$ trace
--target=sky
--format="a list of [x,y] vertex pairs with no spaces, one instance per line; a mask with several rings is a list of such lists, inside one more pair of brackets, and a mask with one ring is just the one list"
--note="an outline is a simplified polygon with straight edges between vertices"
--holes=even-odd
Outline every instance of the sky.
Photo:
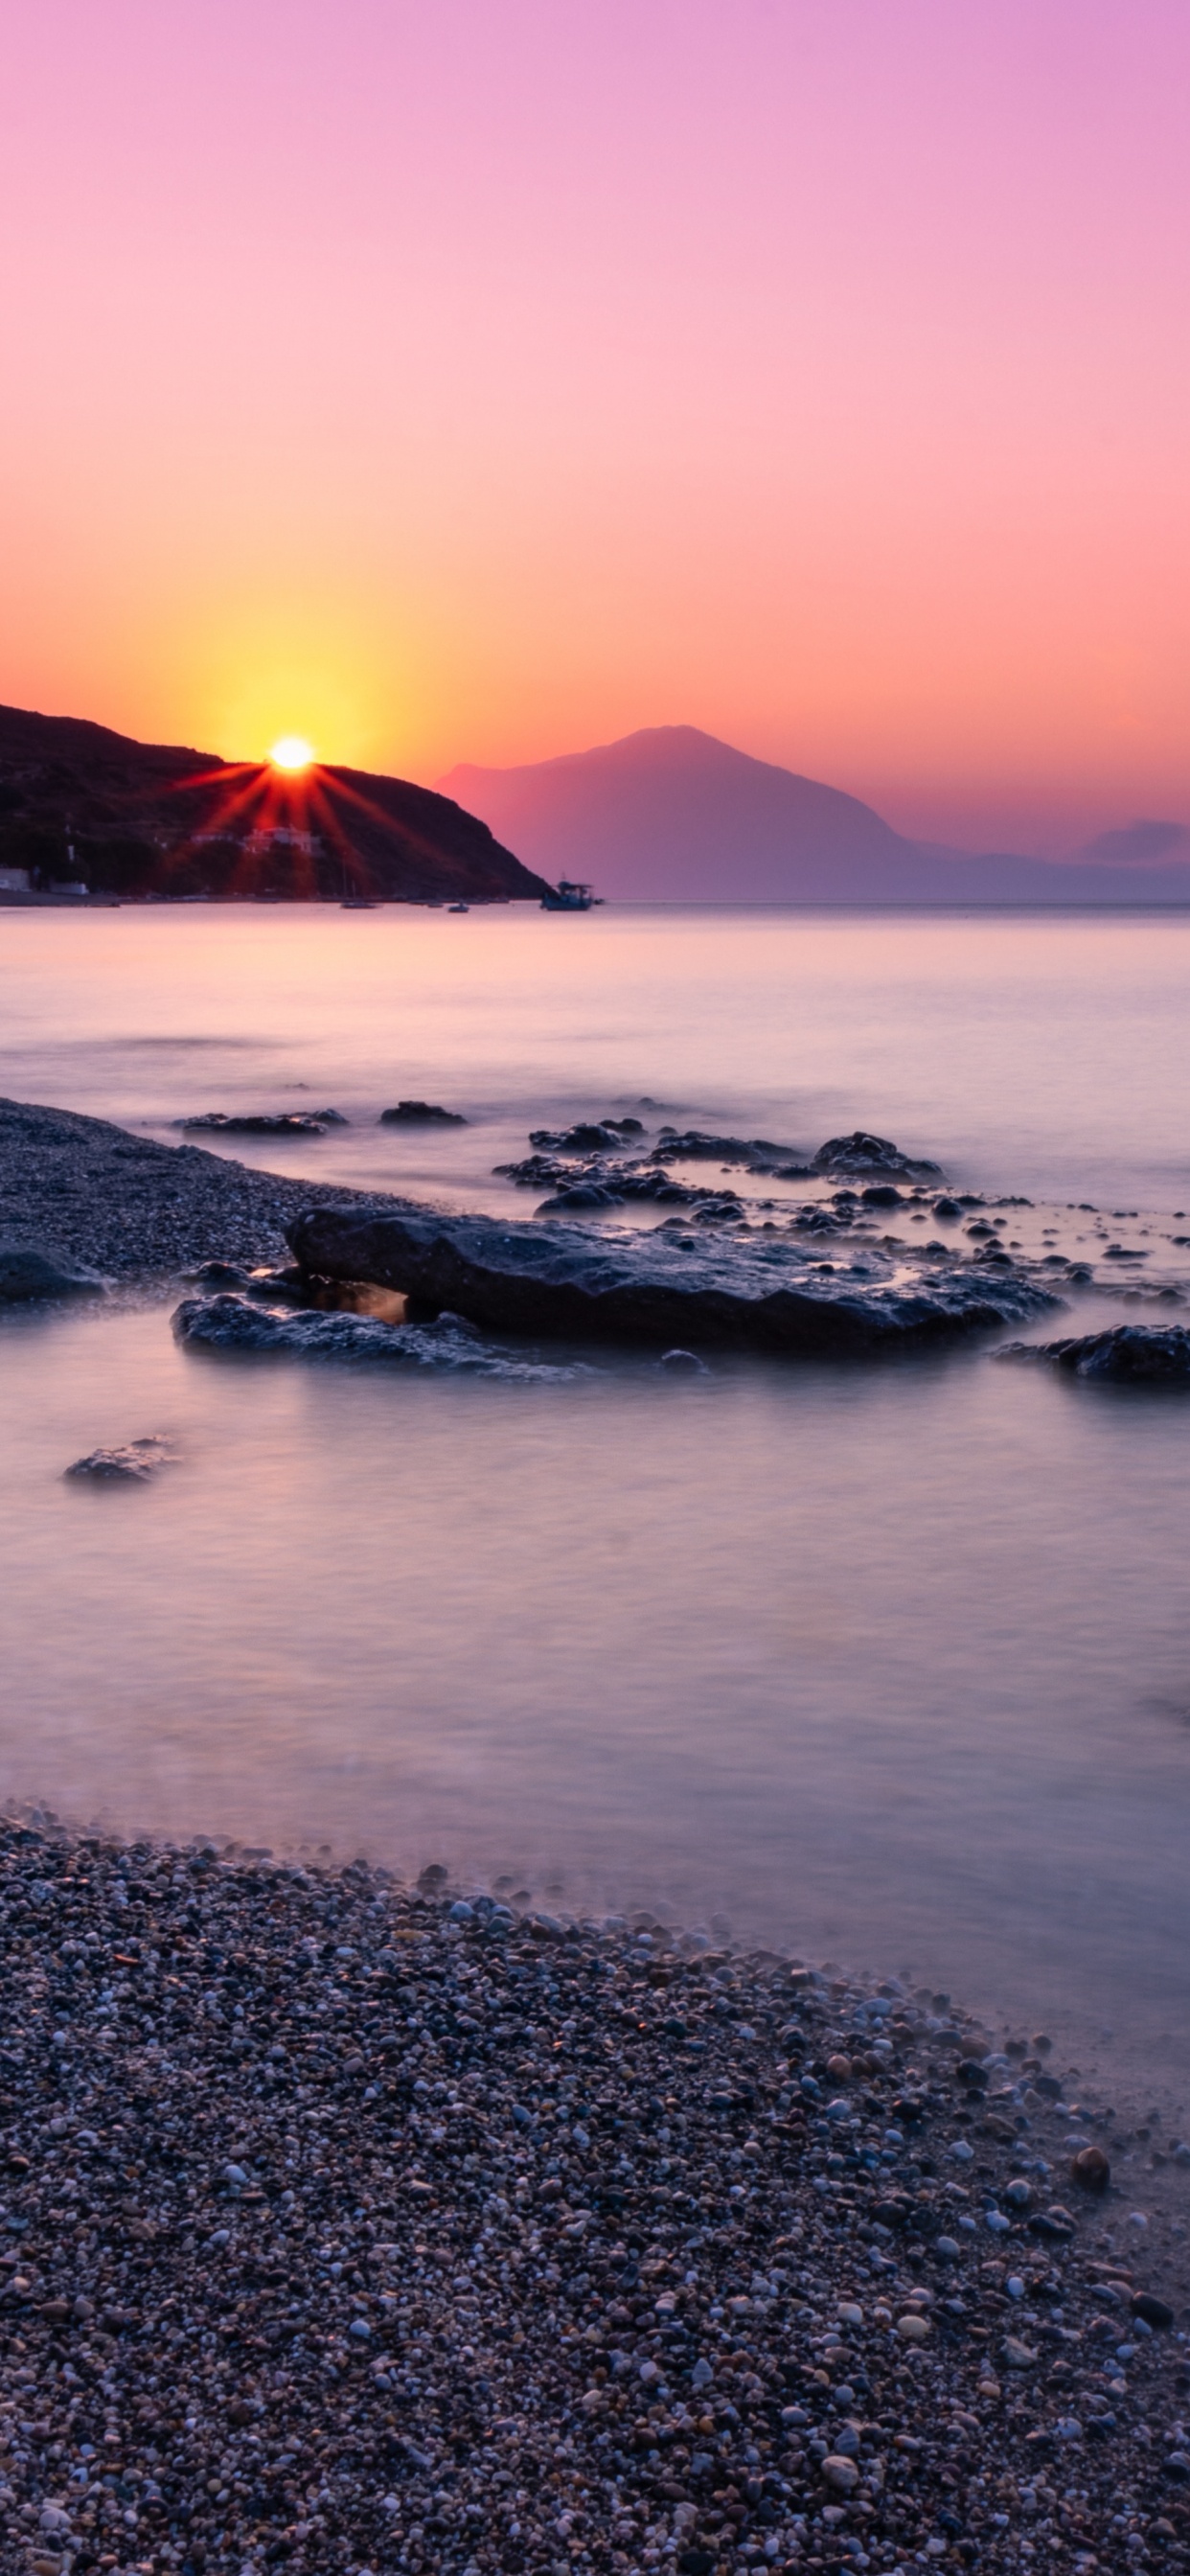
[[342,0],[338,0],[9,0],[0,106],[0,700],[245,757],[295,730],[325,757],[431,780],[459,760],[506,764],[566,753],[650,724],[688,723],[870,799],[902,830],[978,845],[1060,850],[1138,814],[1190,820],[1190,11],[1183,0]]

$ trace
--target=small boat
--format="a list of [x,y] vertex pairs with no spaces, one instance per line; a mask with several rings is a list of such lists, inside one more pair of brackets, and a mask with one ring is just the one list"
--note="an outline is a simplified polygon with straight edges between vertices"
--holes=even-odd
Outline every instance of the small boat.
[[602,903],[603,899],[595,895],[589,883],[562,879],[556,889],[549,890],[541,899],[541,908],[551,911],[584,912]]
[[459,901],[447,907],[448,911],[453,914],[465,914],[469,912],[470,906],[465,902]]
[[371,899],[362,897],[349,897],[341,899],[340,908],[357,910],[378,908],[375,901]]

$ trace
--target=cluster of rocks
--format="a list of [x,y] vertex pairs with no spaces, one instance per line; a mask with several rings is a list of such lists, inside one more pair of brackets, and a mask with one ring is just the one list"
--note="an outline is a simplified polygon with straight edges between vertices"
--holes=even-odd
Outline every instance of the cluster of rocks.
[[[675,1164],[690,1159],[758,1171],[782,1146],[668,1128],[642,1153],[643,1124],[633,1116],[534,1133],[534,1153],[508,1176],[555,1192],[539,1216],[599,1215],[635,1201],[673,1203],[658,1225],[596,1232],[578,1223],[512,1226],[480,1217],[446,1217],[390,1195],[256,1171],[194,1146],[169,1148],[101,1121],[21,1103],[0,1102],[0,1304],[102,1294],[106,1286],[200,1273],[194,1283],[273,1310],[264,1318],[222,1305],[203,1315],[187,1300],[179,1337],[213,1347],[286,1349],[312,1356],[399,1357],[420,1366],[481,1368],[488,1374],[540,1373],[525,1353],[463,1351],[462,1329],[539,1340],[635,1342],[656,1349],[738,1348],[800,1356],[867,1356],[1025,1323],[1057,1303],[1054,1285],[1090,1284],[1092,1268],[1060,1248],[1048,1222],[1032,1250],[1006,1228],[1026,1200],[939,1191],[928,1166],[864,1131],[829,1140],[800,1171],[825,1189],[799,1203],[747,1200],[725,1182],[711,1188],[677,1176]],[[1083,1376],[1174,1384],[1187,1376],[1186,1338],[1178,1328],[1127,1328],[1044,1346],[1044,1355]],[[393,1349],[392,1318],[374,1303],[357,1325],[308,1320],[360,1281],[412,1301],[411,1329],[445,1319],[457,1338]],[[384,1116],[402,1124],[458,1125],[459,1113],[408,1100]],[[897,1210],[924,1229],[932,1216],[948,1237],[882,1231]],[[1149,1280],[1146,1302],[1184,1303],[1180,1287]],[[1132,1261],[1150,1248],[1106,1245]],[[318,1132],[340,1113],[312,1112]]]
[[286,1230],[299,1269],[313,1280],[370,1280],[400,1292],[428,1315],[449,1311],[490,1332],[569,1340],[750,1349],[791,1356],[866,1356],[960,1337],[1038,1315],[1057,1302],[1050,1288],[1011,1261],[908,1265],[902,1248],[869,1244],[845,1267],[816,1258],[787,1235],[753,1233],[726,1241],[663,1228],[607,1234],[575,1224],[510,1226],[496,1219],[322,1207],[308,1211]]
[[[876,1178],[877,1185],[861,1193],[867,1204],[899,1205],[901,1194],[887,1178],[919,1179],[939,1173],[937,1165],[910,1160],[891,1142],[860,1131],[827,1141],[810,1160],[798,1159],[796,1150],[760,1138],[748,1139],[663,1126],[656,1144],[644,1152],[642,1121],[632,1117],[579,1123],[564,1131],[537,1130],[530,1133],[531,1155],[496,1167],[495,1173],[521,1187],[550,1190],[538,1214],[617,1207],[638,1201],[690,1207],[701,1222],[743,1219],[747,1212],[738,1191],[712,1190],[675,1179],[671,1168],[680,1162],[717,1161],[725,1172],[740,1168],[752,1176],[784,1181],[839,1176]],[[824,1215],[817,1203],[800,1213],[809,1225]],[[841,1194],[854,1206],[855,1192]],[[635,1159],[622,1159],[631,1148]]]
[[1013,1344],[995,1355],[1001,1359],[1051,1363],[1063,1371],[1086,1380],[1123,1384],[1164,1386],[1190,1384],[1190,1330],[1181,1326],[1149,1327],[1125,1324],[1099,1332],[1035,1345]]
[[527,1890],[453,1898],[438,1867],[408,1890],[382,1869],[70,1836],[45,1819],[0,1828],[0,1945],[8,2010],[0,2063],[0,2499],[3,2566],[28,2575],[423,2570],[447,2576],[738,2576],[741,2570],[1055,2565],[1089,2569],[1190,2564],[1190,2391],[1182,2300],[1146,2222],[1115,2190],[1112,2116],[1066,2100],[1046,2039],[995,2048],[947,1999],[677,1939],[655,1922],[570,1923],[533,1910]]

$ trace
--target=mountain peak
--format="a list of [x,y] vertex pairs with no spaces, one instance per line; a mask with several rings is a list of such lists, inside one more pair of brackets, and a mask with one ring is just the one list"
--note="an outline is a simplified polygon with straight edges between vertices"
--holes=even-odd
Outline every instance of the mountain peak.
[[544,875],[589,878],[603,895],[628,901],[850,904],[1116,904],[1190,901],[1190,836],[1181,826],[1144,820],[1103,835],[1065,863],[997,853],[977,856],[904,838],[863,801],[814,779],[753,757],[692,725],[647,727],[585,751],[506,769],[460,764],[438,783],[442,792],[460,797]]

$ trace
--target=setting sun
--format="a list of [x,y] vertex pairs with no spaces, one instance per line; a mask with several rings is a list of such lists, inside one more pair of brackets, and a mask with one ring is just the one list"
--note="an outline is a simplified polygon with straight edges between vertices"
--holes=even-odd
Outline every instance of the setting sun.
[[290,773],[301,771],[310,765],[314,758],[313,748],[305,739],[294,735],[286,735],[277,740],[270,749],[269,758],[274,767]]

